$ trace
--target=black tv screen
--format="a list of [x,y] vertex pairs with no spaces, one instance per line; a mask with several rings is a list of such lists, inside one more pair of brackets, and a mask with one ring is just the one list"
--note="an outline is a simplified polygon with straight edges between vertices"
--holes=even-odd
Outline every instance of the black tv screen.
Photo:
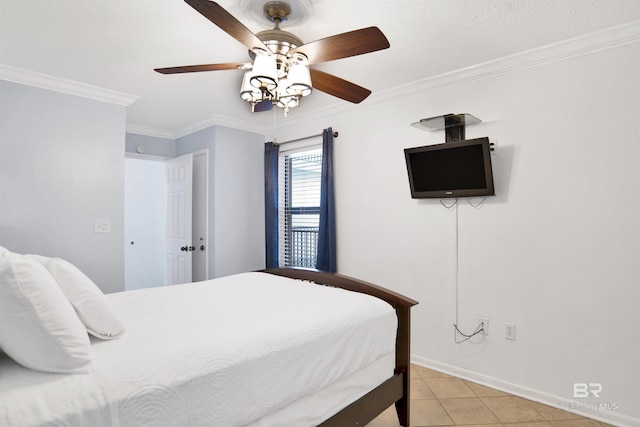
[[412,198],[441,198],[487,196],[495,194],[494,189],[489,138],[480,138],[405,149],[405,155]]

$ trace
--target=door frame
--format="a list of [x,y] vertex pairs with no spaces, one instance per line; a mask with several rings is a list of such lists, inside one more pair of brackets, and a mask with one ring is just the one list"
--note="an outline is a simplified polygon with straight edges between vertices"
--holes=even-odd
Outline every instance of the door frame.
[[[211,230],[209,213],[210,211],[209,201],[210,195],[210,156],[209,149],[203,149],[192,152],[193,157],[200,156],[205,156],[204,186],[205,188],[203,192],[204,197],[205,217],[205,221],[204,225],[205,229],[204,234],[204,242],[206,254],[205,257],[205,274],[208,279],[209,277],[213,260],[211,256],[213,248],[209,244],[210,240],[209,230]],[[125,152],[125,157],[134,159],[158,161],[164,163],[165,161],[173,159],[174,157],[163,156],[147,154],[142,154],[129,152]],[[165,234],[161,237],[164,241],[166,238],[166,225],[165,227]],[[166,222],[166,212],[162,211],[164,216]],[[196,242],[199,249],[199,242],[194,241],[194,246]],[[163,272],[166,268],[166,264],[163,268]],[[163,178],[163,185],[166,185]],[[166,258],[163,262],[166,263]]]
[[[209,187],[209,149],[202,149],[192,153],[194,161],[193,162],[193,174],[196,174],[195,170],[199,165],[197,166],[196,158],[204,157],[203,186],[201,193],[197,195],[203,199],[201,202],[204,206],[204,229],[200,234],[204,236],[204,240],[202,242],[199,240],[195,240],[196,234],[199,230],[195,229],[200,225],[196,225],[196,221],[192,221],[193,245],[196,246],[196,251],[200,251],[200,245],[204,245],[205,249],[204,260],[204,280],[209,279],[209,274],[210,254],[211,248],[209,244]],[[197,260],[192,260],[192,272],[194,269],[194,264]],[[196,195],[194,191],[193,198],[193,203],[195,204]]]

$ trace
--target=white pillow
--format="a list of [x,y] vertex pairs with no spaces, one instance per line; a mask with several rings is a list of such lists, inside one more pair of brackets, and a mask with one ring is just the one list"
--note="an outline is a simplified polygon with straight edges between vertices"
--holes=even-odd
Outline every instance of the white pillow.
[[59,258],[47,258],[40,256],[33,256],[43,264],[60,287],[89,333],[99,338],[106,339],[112,339],[117,338],[124,333],[124,327],[113,308],[102,292],[95,283],[75,266],[69,262]]
[[0,257],[2,257],[2,256],[7,254],[11,252],[7,249],[1,246],[0,247]]
[[0,258],[0,346],[6,354],[25,367],[45,372],[68,373],[86,372],[92,358],[89,338],[83,325],[75,313],[73,308],[55,281],[42,265],[30,257],[9,252]]

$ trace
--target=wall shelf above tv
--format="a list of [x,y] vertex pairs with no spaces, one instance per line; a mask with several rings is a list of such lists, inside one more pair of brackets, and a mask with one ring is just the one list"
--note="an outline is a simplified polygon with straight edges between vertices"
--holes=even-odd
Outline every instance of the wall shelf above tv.
[[471,114],[465,113],[460,114],[449,114],[422,119],[420,121],[410,124],[419,129],[428,131],[445,130],[446,142],[461,141],[465,139],[465,126],[474,124],[481,123],[481,120]]

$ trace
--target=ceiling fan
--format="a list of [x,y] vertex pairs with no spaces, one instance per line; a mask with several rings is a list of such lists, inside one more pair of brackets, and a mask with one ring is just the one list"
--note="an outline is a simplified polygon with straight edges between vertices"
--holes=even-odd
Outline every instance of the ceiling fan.
[[275,105],[283,109],[286,115],[290,108],[298,106],[301,98],[310,94],[313,88],[353,103],[360,103],[371,94],[370,90],[331,74],[308,67],[310,65],[382,50],[390,46],[384,34],[376,27],[369,27],[336,35],[304,44],[296,35],[280,29],[280,25],[289,19],[291,12],[291,5],[284,1],[267,1],[263,7],[263,15],[274,24],[274,28],[254,34],[238,20],[218,4],[209,0],[184,0],[192,7],[210,21],[248,48],[252,62],[244,63],[227,63],[181,66],[155,69],[158,73],[171,74],[238,69],[245,71],[241,91],[241,98],[251,104],[253,111],[268,111]]

